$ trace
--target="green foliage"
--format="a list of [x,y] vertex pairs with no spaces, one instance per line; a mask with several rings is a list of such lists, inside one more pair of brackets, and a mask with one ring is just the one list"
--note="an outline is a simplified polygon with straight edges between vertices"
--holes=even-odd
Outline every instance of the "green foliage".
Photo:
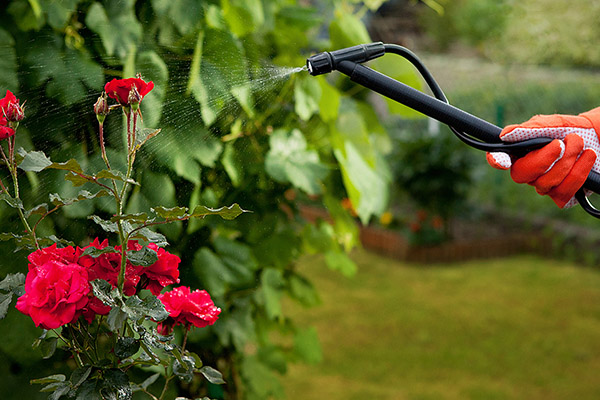
[[449,132],[444,126],[440,132],[428,132],[423,121],[409,123],[394,133],[393,140],[396,145],[393,155],[393,166],[398,190],[408,195],[418,208],[439,215],[445,220],[456,214],[459,209],[464,205],[472,179],[471,171],[473,166],[473,160],[468,149]]
[[[0,89],[9,88],[28,104],[27,117],[19,129],[20,167],[28,179],[22,179],[22,204],[9,196],[2,196],[2,231],[17,232],[18,219],[3,217],[20,209],[32,218],[45,216],[38,228],[48,244],[65,235],[78,244],[100,234],[118,234],[120,224],[130,237],[171,247],[182,259],[182,284],[208,289],[222,311],[221,320],[201,333],[190,334],[188,348],[223,371],[228,398],[267,398],[282,391],[274,378],[291,361],[317,362],[321,357],[314,329],[294,326],[281,303],[288,296],[307,306],[319,301],[310,279],[296,270],[295,261],[304,253],[324,253],[329,267],[350,276],[357,268],[345,253],[357,242],[357,231],[350,216],[339,205],[341,198],[350,197],[364,224],[387,209],[391,172],[383,155],[389,148],[386,132],[365,99],[365,91],[349,90],[348,82],[309,77],[304,72],[292,74],[291,69],[302,66],[309,53],[371,41],[357,11],[363,5],[375,10],[382,1],[332,1],[333,14],[293,1],[227,0],[217,1],[77,1],[61,2],[14,0],[0,6],[0,68]],[[113,110],[103,128],[113,169],[103,170],[92,106],[105,82],[115,77],[129,77],[138,72],[155,83],[155,89],[142,101],[143,126],[138,126],[136,173],[129,178],[126,165],[116,160],[126,152],[124,120]],[[293,192],[299,200],[311,195],[328,204],[334,223],[306,229],[295,202],[284,194]],[[112,392],[121,388],[122,376],[107,369],[111,384],[102,388],[75,379],[50,382],[56,389],[94,398],[100,390]],[[134,318],[150,310],[144,299],[121,301],[108,292],[106,300],[116,302],[122,311],[109,314],[109,324],[115,329],[126,316]],[[109,186],[111,181],[131,187],[123,213],[117,216],[106,190],[91,189],[99,182]],[[195,388],[202,397],[209,390],[189,371],[190,360],[173,354],[186,391]],[[139,342],[119,341],[119,355],[130,354],[140,342],[153,347],[160,341],[141,324],[135,327]],[[418,85],[406,64],[399,60],[397,68],[386,66],[412,85]],[[130,253],[131,261],[143,266],[155,260],[152,252]],[[292,336],[292,346],[272,343],[271,331]],[[20,355],[5,343],[0,343],[0,350],[17,362]],[[0,239],[20,240],[23,247],[32,245],[24,235],[12,234]],[[330,41],[324,46],[318,36],[323,27],[329,30]],[[210,381],[218,381],[212,370],[198,370]],[[2,259],[3,273],[18,267]],[[25,252],[20,253],[19,267],[26,268]],[[47,200],[41,193],[62,193]],[[391,109],[391,113],[404,114],[407,109]],[[138,385],[142,389],[153,384],[147,381]],[[96,287],[99,296],[107,288]]]

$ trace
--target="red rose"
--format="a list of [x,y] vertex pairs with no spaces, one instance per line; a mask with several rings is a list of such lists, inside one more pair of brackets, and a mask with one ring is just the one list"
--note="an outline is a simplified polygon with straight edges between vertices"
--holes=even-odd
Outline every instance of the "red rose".
[[190,293],[190,288],[182,286],[160,295],[158,297],[165,307],[166,311],[171,315],[165,320],[158,324],[158,332],[164,335],[170,334],[175,325],[185,325],[188,330],[192,325],[201,328],[213,324],[218,319],[221,309],[215,306],[209,294],[203,290],[196,290]]
[[34,251],[28,256],[29,266],[29,270],[42,266],[51,261],[55,261],[67,264],[68,263],[73,263],[77,264],[81,253],[81,249],[70,246],[62,248],[58,248],[56,244],[52,244],[54,245]]
[[105,84],[105,91],[108,95],[110,97],[114,99],[120,104],[124,106],[129,106],[130,104],[129,97],[133,87],[135,87],[136,99],[139,98],[138,102],[142,100],[144,96],[154,88],[154,85],[152,81],[146,82],[140,78],[115,79]]
[[[116,246],[114,252],[105,253],[97,257],[85,256],[80,258],[80,264],[84,266],[88,269],[89,277],[90,281],[101,279],[110,283],[113,287],[117,287],[119,274],[121,265],[121,261],[120,246]],[[141,267],[135,266],[127,261],[125,275],[124,294],[130,296],[136,294],[136,287],[140,280]],[[91,247],[102,249],[108,246],[108,240],[101,241],[101,244],[97,238],[87,246],[81,250]],[[130,242],[129,247],[131,249],[134,242]]]
[[[0,99],[0,140],[7,139],[15,134],[15,130],[9,124],[10,120],[17,122],[21,120],[23,115],[23,111],[20,105],[19,106],[19,101],[13,93],[7,90],[5,98]],[[19,114],[21,118],[17,120]]]
[[74,321],[79,317],[88,303],[90,288],[86,269],[78,264],[49,259],[39,266],[31,266],[25,280],[25,293],[17,301],[16,308],[23,313],[31,317],[36,326],[46,329],[54,329]]
[[147,247],[156,252],[158,257],[158,261],[151,265],[142,269],[142,273],[148,279],[144,287],[151,291],[154,295],[158,295],[165,286],[180,282],[179,275],[179,264],[182,260],[177,256],[168,252],[162,248],[159,248],[155,243],[150,243]]

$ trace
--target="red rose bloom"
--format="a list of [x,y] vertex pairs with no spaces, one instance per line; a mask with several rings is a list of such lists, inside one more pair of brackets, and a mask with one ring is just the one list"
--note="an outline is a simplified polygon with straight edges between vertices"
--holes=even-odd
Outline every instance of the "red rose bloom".
[[182,286],[160,295],[158,297],[165,307],[166,311],[170,314],[168,318],[160,323],[157,328],[159,333],[165,335],[170,334],[175,325],[184,325],[189,330],[192,325],[201,328],[213,324],[218,319],[221,309],[215,306],[209,294],[203,290],[196,290],[190,293],[190,288]]
[[15,130],[9,126],[9,120],[7,117],[10,113],[11,115],[15,113],[15,108],[18,107],[22,114],[22,109],[19,105],[19,101],[13,93],[7,90],[5,98],[0,99],[0,140],[7,139],[15,134]]
[[79,317],[88,303],[90,288],[86,269],[78,264],[60,261],[50,257],[42,264],[38,266],[31,265],[25,281],[25,293],[17,301],[16,308],[23,313],[31,317],[36,326],[46,329],[54,329],[74,321]]
[[[101,279],[110,283],[113,287],[117,287],[121,263],[120,246],[116,246],[115,252],[106,253],[94,258],[90,256],[81,257],[80,264],[84,266],[88,269],[89,277],[90,281]],[[124,294],[130,296],[136,294],[136,287],[140,280],[140,276],[142,267],[135,266],[127,261],[126,266],[124,288]],[[96,238],[87,246],[81,250],[91,247],[102,249],[108,246],[108,239],[101,242]],[[132,241],[129,246],[131,250]]]
[[179,275],[179,264],[182,260],[177,256],[168,252],[162,248],[159,248],[155,243],[150,243],[147,247],[157,252],[158,257],[158,261],[142,270],[142,274],[146,276],[148,280],[144,287],[151,291],[154,295],[158,295],[165,286],[180,282]]
[[139,96],[139,101],[141,101],[145,95],[151,91],[154,87],[154,83],[152,81],[146,82],[140,78],[115,79],[105,84],[105,91],[108,95],[110,97],[114,99],[120,104],[124,106],[130,106],[129,96],[133,87],[135,87]]

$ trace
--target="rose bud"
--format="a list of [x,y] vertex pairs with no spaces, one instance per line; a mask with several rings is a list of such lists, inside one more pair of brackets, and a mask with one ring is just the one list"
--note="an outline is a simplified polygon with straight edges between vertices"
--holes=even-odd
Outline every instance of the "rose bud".
[[8,105],[6,112],[6,119],[11,122],[20,122],[24,117],[24,107],[17,102],[10,102]]
[[131,106],[133,111],[135,112],[139,108],[139,104],[142,99],[142,97],[137,88],[135,85],[132,85],[128,97],[128,102]]
[[104,120],[106,116],[110,111],[110,109],[108,105],[107,97],[105,92],[102,92],[101,96],[99,97],[97,101],[94,105],[94,111],[100,124],[103,124]]

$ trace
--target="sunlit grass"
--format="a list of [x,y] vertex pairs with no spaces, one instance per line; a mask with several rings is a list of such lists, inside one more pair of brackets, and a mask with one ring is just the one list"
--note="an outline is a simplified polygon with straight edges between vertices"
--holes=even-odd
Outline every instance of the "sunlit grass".
[[360,266],[357,276],[350,280],[330,271],[317,259],[305,260],[300,269],[315,281],[322,298],[322,305],[308,310],[287,304],[299,324],[316,324],[323,347],[324,361],[317,366],[297,365],[291,367],[285,383],[288,399],[345,399],[600,399],[600,271],[534,257],[515,257],[507,259],[422,267],[398,262],[360,251],[353,256]]

